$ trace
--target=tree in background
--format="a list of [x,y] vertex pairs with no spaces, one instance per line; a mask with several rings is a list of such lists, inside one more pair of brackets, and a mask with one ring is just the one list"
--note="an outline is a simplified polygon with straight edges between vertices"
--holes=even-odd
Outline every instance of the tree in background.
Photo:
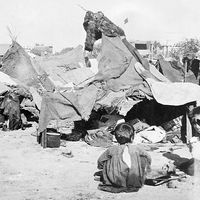
[[186,39],[186,40],[176,43],[170,51],[169,53],[170,57],[175,58],[177,60],[178,60],[183,57],[189,55],[196,55],[196,54],[200,49],[200,41],[197,39]]
[[153,52],[152,52],[154,56],[156,56],[161,53],[162,49],[163,49],[163,45],[161,45],[161,43],[157,41],[155,41],[152,43],[153,47]]

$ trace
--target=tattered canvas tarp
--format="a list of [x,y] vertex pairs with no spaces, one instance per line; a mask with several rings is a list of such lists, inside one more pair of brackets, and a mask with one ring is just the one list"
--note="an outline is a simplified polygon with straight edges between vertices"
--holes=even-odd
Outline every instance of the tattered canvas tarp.
[[164,76],[158,71],[154,65],[150,65],[149,68],[151,73],[155,75],[157,75],[155,76],[164,82],[171,82],[169,79]]
[[113,100],[115,99],[119,99],[124,98],[126,93],[125,91],[121,91],[117,92],[110,91],[105,97],[101,99],[96,101],[96,103],[104,106],[111,107],[112,105]]
[[69,119],[69,121],[75,121],[83,119],[87,120],[94,106],[96,100],[98,89],[95,85],[91,85],[81,90],[76,92],[77,93],[72,92],[66,93],[68,92],[56,93],[47,93],[43,96],[40,115],[39,122],[39,133],[45,130],[50,120],[60,120]]
[[90,78],[94,76],[94,74],[90,69],[86,68],[83,53],[83,48],[80,44],[79,46],[68,52],[63,54],[40,58],[37,59],[37,62],[42,68],[49,76],[52,81],[54,82],[55,86],[64,86],[64,85],[69,83],[73,83],[77,85],[81,83],[85,80]]
[[171,83],[161,82],[157,82],[151,79],[147,79],[148,84],[149,83],[153,96],[156,100],[159,103],[165,105],[174,105],[176,106],[183,105],[190,102],[196,101],[200,103],[200,86],[192,83]]
[[134,66],[137,61],[136,59],[130,52],[119,37],[108,37],[104,35],[102,37],[102,51],[99,57],[99,71],[96,76],[94,80],[102,80],[107,81],[107,85],[109,89],[115,91],[119,91],[122,89],[128,88],[131,86],[140,84],[143,82],[143,78],[136,72]]
[[176,68],[178,69],[176,69],[172,67],[171,63],[163,59],[159,59],[158,62],[159,65],[162,71],[164,76],[168,78],[171,82],[183,82],[184,77],[183,70],[181,69]]
[[53,70],[56,75],[61,79],[58,80],[60,80],[66,84],[67,83],[74,83],[74,85],[79,86],[84,83],[86,83],[87,80],[90,80],[90,83],[94,78],[95,74],[89,69],[91,68],[84,67],[83,68],[79,68],[65,72],[62,69],[58,71],[58,70],[55,69]]
[[107,80],[120,77],[127,69],[129,67],[131,60],[133,57],[126,47],[125,46],[119,37],[114,37],[110,38],[106,36],[102,35],[102,49],[99,58],[99,67],[98,65],[99,71],[94,79],[97,80]]
[[66,53],[61,54],[57,55],[54,55],[46,57],[37,57],[36,59],[38,63],[42,66],[44,70],[50,72],[51,68],[60,67],[68,67],[69,70],[72,69],[81,67],[81,65],[84,65],[83,49],[84,48],[80,45],[75,48],[71,50]]

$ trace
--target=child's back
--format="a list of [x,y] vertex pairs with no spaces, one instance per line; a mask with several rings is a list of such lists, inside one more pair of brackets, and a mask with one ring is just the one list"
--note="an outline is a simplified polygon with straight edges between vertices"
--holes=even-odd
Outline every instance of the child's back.
[[[125,140],[121,143],[125,143],[124,144],[120,144],[112,147],[108,149],[99,157],[98,162],[98,167],[99,169],[103,169],[103,183],[106,185],[110,185],[114,187],[136,188],[140,188],[143,186],[145,178],[146,168],[150,166],[151,160],[150,156],[142,149],[139,146],[128,143],[126,143]],[[116,137],[117,141],[121,141],[124,139],[120,140],[122,138],[121,133],[117,136]],[[126,127],[131,126],[125,123],[124,123]]]
[[[149,156],[141,149],[139,148],[135,145],[127,144],[129,145],[117,145],[110,148],[99,158],[98,163],[98,168],[102,168],[103,166],[103,179],[104,184],[119,187],[131,187],[140,188],[143,186],[145,178],[145,171],[147,167],[148,164],[150,164],[151,160]],[[126,156],[123,156],[125,147],[129,148],[128,149],[129,157],[130,155],[131,166],[129,167],[125,160],[123,158]]]

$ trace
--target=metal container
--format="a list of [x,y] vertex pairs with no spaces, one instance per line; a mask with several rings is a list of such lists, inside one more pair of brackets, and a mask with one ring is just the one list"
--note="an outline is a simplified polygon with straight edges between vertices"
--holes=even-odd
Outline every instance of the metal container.
[[59,133],[47,132],[46,135],[46,143],[47,141],[46,147],[52,148],[56,148],[60,147],[60,139],[61,135]]

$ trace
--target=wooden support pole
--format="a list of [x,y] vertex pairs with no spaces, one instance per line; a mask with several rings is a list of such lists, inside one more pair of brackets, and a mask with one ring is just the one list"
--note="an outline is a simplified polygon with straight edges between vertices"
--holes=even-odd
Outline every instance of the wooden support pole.
[[186,78],[187,70],[187,60],[184,65],[184,82],[186,82]]

